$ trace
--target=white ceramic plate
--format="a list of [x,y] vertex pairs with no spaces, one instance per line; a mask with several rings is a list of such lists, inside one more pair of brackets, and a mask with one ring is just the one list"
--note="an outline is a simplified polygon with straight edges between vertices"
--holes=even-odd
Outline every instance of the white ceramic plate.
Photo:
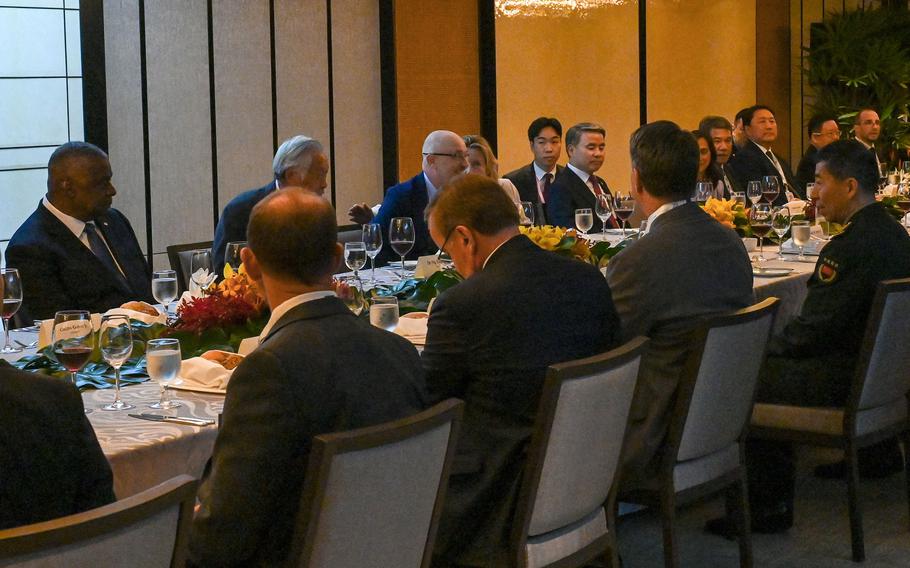
[[172,383],[168,388],[174,390],[179,390],[203,393],[220,394],[226,394],[226,390],[212,387],[207,387],[188,384],[181,379],[179,383]]
[[757,277],[779,277],[786,276],[792,273],[795,269],[790,268],[766,267],[762,268],[758,267],[753,267],[753,275]]

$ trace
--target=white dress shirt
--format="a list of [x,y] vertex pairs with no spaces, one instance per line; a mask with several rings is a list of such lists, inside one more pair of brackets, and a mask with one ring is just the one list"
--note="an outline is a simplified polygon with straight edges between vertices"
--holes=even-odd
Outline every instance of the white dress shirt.
[[551,184],[555,181],[556,173],[556,166],[549,172],[543,170],[536,162],[532,162],[534,172],[536,177],[539,200],[540,203],[545,203],[546,201],[543,194],[544,176],[549,173],[551,176]]
[[589,189],[592,193],[596,197],[598,193],[595,189],[594,185],[596,178],[596,174],[590,174],[579,169],[570,163],[566,165],[573,172],[587,185]]
[[267,323],[259,336],[260,344],[267,336],[276,323],[288,312],[292,309],[304,303],[336,295],[334,291],[330,290],[322,290],[301,294],[291,298],[283,302],[278,306],[272,309],[270,317]]
[[646,235],[652,228],[654,223],[659,216],[677,207],[685,204],[688,200],[679,200],[681,201],[669,202],[664,204],[650,214],[646,221],[647,223],[646,229],[640,233],[640,237]]

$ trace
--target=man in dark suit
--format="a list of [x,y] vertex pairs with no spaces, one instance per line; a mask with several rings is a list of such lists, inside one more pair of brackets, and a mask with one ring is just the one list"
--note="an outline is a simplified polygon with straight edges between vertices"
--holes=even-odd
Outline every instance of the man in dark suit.
[[879,115],[875,109],[869,108],[861,108],[857,113],[855,117],[853,131],[856,140],[863,144],[875,157],[877,166],[881,166],[881,160],[876,149],[875,144],[880,137],[881,131],[881,123]]
[[[602,126],[592,123],[580,123],[571,127],[566,134],[566,146],[569,159],[567,166],[555,179],[547,204],[547,214],[549,222],[554,225],[564,227],[575,227],[575,210],[581,208],[589,208],[595,213],[596,199],[603,194],[612,196],[605,181],[594,173],[603,165],[605,145],[605,130]],[[602,230],[602,223],[595,214],[593,225],[589,232],[597,232]],[[617,227],[616,221],[611,216],[607,222],[610,227]]]
[[756,105],[746,110],[743,115],[743,128],[748,139],[730,161],[730,175],[738,187],[747,188],[748,181],[762,181],[764,176],[777,176],[781,184],[780,190],[773,203],[776,207],[788,202],[784,184],[789,185],[792,192],[802,199],[806,196],[800,193],[788,163],[773,152],[771,148],[778,135],[778,127],[774,113],[768,106]]
[[724,189],[724,197],[728,199],[732,197],[732,192],[744,192],[746,188],[739,188],[735,186],[727,171],[729,161],[733,154],[735,147],[733,133],[733,125],[725,118],[717,115],[704,117],[699,124],[699,131],[713,142],[716,154],[716,163],[720,167]]
[[149,269],[129,221],[110,205],[116,191],[111,183],[112,171],[107,155],[96,146],[83,142],[69,142],[57,148],[51,156],[48,165],[48,192],[31,215],[14,233],[7,250],[7,265],[18,269],[22,280],[24,298],[23,309],[29,315],[25,320],[53,318],[56,310],[83,309],[102,312],[132,300],[152,301]]
[[327,185],[326,179],[329,169],[329,163],[321,143],[304,135],[297,135],[283,142],[277,150],[273,160],[273,179],[261,188],[249,190],[236,196],[225,206],[216,228],[212,252],[215,269],[220,274],[225,262],[225,251],[227,243],[237,241],[246,241],[246,232],[250,214],[254,206],[271,192],[281,187],[297,186],[316,195],[322,196]]
[[807,184],[815,181],[815,168],[818,161],[818,150],[839,139],[840,133],[836,117],[820,114],[815,114],[810,118],[807,128],[810,140],[809,146],[799,163],[795,177],[797,186],[804,196],[809,197],[806,191]]
[[385,264],[392,260],[400,260],[400,256],[389,245],[389,231],[391,220],[396,217],[411,217],[414,226],[415,242],[405,258],[413,259],[432,253],[436,250],[429,234],[424,212],[428,204],[441,188],[455,176],[464,172],[468,166],[466,146],[463,139],[453,132],[444,130],[439,130],[430,133],[425,140],[422,149],[422,172],[410,179],[388,189],[376,217],[366,203],[355,204],[348,210],[352,222],[360,224],[375,223],[382,227],[383,246],[376,260],[377,265]]
[[552,183],[563,168],[557,164],[561,154],[562,144],[562,125],[556,118],[540,117],[532,122],[528,129],[528,138],[534,158],[531,164],[515,170],[505,175],[515,185],[518,190],[521,200],[533,203],[535,207],[535,224],[544,225],[548,223],[545,207]]
[[272,312],[257,349],[236,368],[227,389],[222,425],[216,441],[210,469],[199,490],[200,507],[191,530],[190,553],[192,564],[200,566],[282,565],[287,558],[313,436],[320,434],[369,426],[411,415],[423,409],[426,402],[425,382],[416,349],[404,338],[374,327],[355,316],[331,290],[332,275],[341,260],[334,210],[327,201],[293,187],[272,193],[253,209],[249,223],[248,246],[241,255],[248,272],[264,292]]
[[593,266],[540,249],[518,231],[518,216],[512,201],[490,179],[469,174],[452,181],[429,207],[430,235],[451,258],[466,280],[440,295],[433,304],[422,360],[432,398],[458,397],[465,400],[465,414],[453,471],[438,532],[435,554],[440,565],[479,566],[505,566],[511,517],[547,367],[552,364],[604,352],[614,345],[620,330],[607,282]]
[[3,402],[3,410],[0,414],[0,530],[50,520],[101,506],[114,501],[113,478],[110,466],[84,413],[81,396],[74,386],[58,379],[21,371],[0,360],[0,398]]
[[688,199],[697,175],[699,153],[695,138],[672,122],[660,121],[640,127],[631,137],[632,188],[636,201],[648,219],[647,233],[612,259],[607,267],[607,277],[622,325],[624,340],[640,335],[651,337],[651,343],[642,361],[624,446],[623,489],[633,489],[636,485],[653,478],[657,464],[656,453],[666,437],[670,414],[682,367],[688,353],[691,332],[701,316],[732,311],[748,306],[753,302],[752,273],[749,259],[737,234],[719,223]]

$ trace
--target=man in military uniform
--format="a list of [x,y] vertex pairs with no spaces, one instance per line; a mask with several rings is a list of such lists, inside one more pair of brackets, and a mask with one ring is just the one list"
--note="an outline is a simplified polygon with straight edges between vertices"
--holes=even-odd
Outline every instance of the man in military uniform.
[[[874,198],[878,173],[874,156],[854,139],[832,143],[820,150],[815,176],[815,188],[818,212],[828,220],[847,225],[822,250],[814,272],[807,285],[808,292],[800,312],[769,345],[767,362],[759,383],[757,398],[759,402],[819,407],[842,407],[846,404],[871,305],[879,282],[883,280],[910,277],[910,235]],[[782,532],[792,525],[795,468],[792,445],[776,441],[750,440],[746,449],[753,530],[757,532]],[[723,518],[708,522],[706,529],[729,537],[732,525]],[[880,455],[901,457],[894,441],[874,453]],[[887,468],[889,464],[870,464]]]

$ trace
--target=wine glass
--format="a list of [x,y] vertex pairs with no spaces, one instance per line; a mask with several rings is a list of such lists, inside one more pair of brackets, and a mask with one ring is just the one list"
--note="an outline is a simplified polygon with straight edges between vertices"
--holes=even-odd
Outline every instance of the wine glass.
[[[94,335],[90,312],[85,310],[66,310],[55,313],[52,335],[52,342],[54,354],[59,363],[70,373],[69,380],[76,387],[76,374],[88,361],[93,351]],[[84,409],[85,414],[91,413],[91,409]]]
[[181,352],[179,339],[174,338],[160,338],[147,341],[146,352],[147,372],[152,379],[158,382],[161,389],[160,401],[149,405],[149,407],[155,409],[169,409],[181,407],[181,403],[169,400],[167,387],[176,379],[181,367]]
[[370,284],[376,284],[375,271],[375,259],[381,250],[383,242],[381,228],[379,224],[372,223],[370,224],[364,224],[362,228],[362,241],[364,242],[367,256],[369,256],[371,263],[371,275]]
[[405,256],[410,252],[414,245],[415,241],[415,230],[413,221],[411,217],[396,217],[391,219],[389,231],[389,238],[391,247],[401,258],[401,272],[400,276],[404,279]]
[[604,193],[602,193],[596,196],[595,207],[595,212],[602,224],[602,236],[605,241],[606,239],[606,224],[607,220],[613,213],[612,204],[608,195]]
[[0,349],[0,354],[9,354],[22,352],[21,348],[13,347],[10,342],[9,321],[18,310],[21,305],[23,296],[20,276],[17,269],[13,268],[0,269],[0,296],[2,296],[2,310],[0,310],[0,316],[2,319],[5,338],[4,348]]
[[791,224],[791,233],[794,244],[798,247],[799,251],[798,261],[803,262],[807,260],[804,254],[804,247],[809,243],[811,236],[811,229],[809,221],[805,220],[794,220]]
[[115,398],[113,402],[101,407],[104,411],[114,411],[130,409],[136,406],[122,402],[120,387],[120,369],[123,364],[131,355],[133,346],[131,329],[129,319],[122,315],[107,315],[102,318],[99,331],[99,348],[104,360],[115,369]]
[[575,224],[578,231],[582,233],[585,238],[588,231],[593,227],[593,214],[591,208],[581,208],[575,210]]
[[354,271],[354,279],[358,282],[361,295],[363,294],[363,288],[358,271],[365,266],[367,257],[366,246],[364,242],[349,242],[344,244],[344,258],[346,266],[350,269]]
[[369,313],[370,319],[370,323],[374,326],[390,331],[394,331],[398,324],[399,316],[399,312],[398,299],[393,296],[378,296],[373,298]]
[[734,192],[731,194],[731,198],[734,202],[736,204],[745,208],[746,200],[746,194],[743,192]]
[[214,282],[216,275],[213,269],[213,265],[211,251],[207,249],[200,249],[192,252],[191,263],[191,280],[198,288],[204,291]]
[[791,217],[789,209],[786,205],[772,210],[772,229],[777,235],[779,239],[779,248],[778,259],[782,261],[787,261],[788,259],[784,256],[782,247],[784,240],[784,235],[790,230]]
[[535,208],[534,203],[527,201],[520,202],[519,212],[521,224],[527,226],[533,226],[535,222]]
[[746,195],[752,203],[754,205],[758,203],[761,199],[763,195],[762,185],[761,181],[748,181]]
[[762,196],[770,205],[776,199],[780,192],[780,181],[778,176],[763,176],[762,181]]
[[238,271],[242,262],[241,255],[241,250],[247,246],[247,241],[235,241],[233,242],[228,242],[225,249],[225,264],[230,265],[235,272]]
[[763,239],[769,234],[771,230],[772,210],[770,205],[766,203],[756,203],[750,210],[749,219],[750,217],[750,225],[753,233],[758,237],[760,250],[759,255],[756,260],[760,263],[767,261],[763,256]]
[[153,296],[158,303],[162,304],[165,315],[169,316],[169,304],[176,299],[178,290],[177,285],[176,272],[172,270],[162,270],[158,271],[154,271],[151,286]]
[[618,193],[614,196],[614,205],[613,207],[614,215],[622,221],[622,237],[625,238],[625,231],[628,219],[633,213],[635,203],[630,194]]
[[714,197],[714,187],[712,183],[708,181],[700,181],[696,183],[695,200],[700,205],[704,205],[710,197]]

